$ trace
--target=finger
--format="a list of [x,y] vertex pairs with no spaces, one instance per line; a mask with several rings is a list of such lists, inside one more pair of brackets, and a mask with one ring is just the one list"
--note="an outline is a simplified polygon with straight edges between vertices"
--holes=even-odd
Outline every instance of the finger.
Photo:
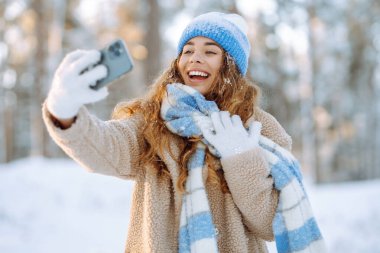
[[209,127],[204,126],[206,125],[202,125],[198,127],[200,128],[200,129],[204,138],[209,142],[211,143],[215,135],[214,136],[213,129]]
[[227,111],[222,111],[221,113],[220,111],[220,116],[222,123],[225,128],[230,128],[234,125],[232,125],[232,121],[230,115],[231,114]]
[[87,99],[88,97],[87,101],[84,102],[86,103],[90,103],[102,100],[103,99],[108,96],[108,88],[106,87],[104,87],[98,90],[94,90],[88,87],[86,90],[87,93],[88,91]]
[[58,71],[60,71],[65,68],[71,63],[75,61],[81,57],[85,54],[85,51],[83,50],[78,50],[80,49],[73,51],[67,54],[64,58],[60,64],[58,68]]
[[213,124],[215,132],[217,133],[224,130],[224,127],[221,121],[220,114],[219,112],[213,112],[211,115],[211,120]]
[[99,65],[95,67],[95,68],[88,71],[81,75],[82,83],[87,86],[90,84],[97,83],[95,82],[106,77],[108,72],[106,67],[103,65]]
[[87,68],[91,66],[92,65],[94,65],[99,62],[101,57],[101,53],[97,50],[88,50],[90,51],[86,51],[84,55],[83,55],[78,59],[71,63],[70,66],[77,74],[79,74]]
[[232,124],[236,127],[244,127],[241,119],[239,115],[233,115],[231,118]]
[[251,137],[258,138],[261,132],[262,125],[261,122],[255,121],[254,121],[250,124],[249,131],[249,136]]
[[213,131],[213,125],[211,120],[208,116],[202,115],[195,115],[192,117],[195,123],[198,127],[199,129],[203,128],[207,128]]
[[101,100],[107,97],[109,93],[108,90],[108,88],[106,87],[104,87],[96,91],[94,95],[94,100],[95,98],[94,102],[97,101]]

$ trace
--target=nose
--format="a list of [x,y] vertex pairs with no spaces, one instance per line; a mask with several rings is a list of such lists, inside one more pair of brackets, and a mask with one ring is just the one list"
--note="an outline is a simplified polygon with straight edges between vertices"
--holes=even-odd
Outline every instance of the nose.
[[195,52],[191,55],[190,62],[195,63],[202,63],[203,61],[202,56],[197,52]]

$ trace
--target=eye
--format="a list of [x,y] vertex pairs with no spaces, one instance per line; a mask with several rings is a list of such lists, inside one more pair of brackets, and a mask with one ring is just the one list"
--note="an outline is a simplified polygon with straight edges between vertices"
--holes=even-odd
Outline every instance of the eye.
[[206,54],[218,54],[216,52],[212,51],[206,51]]
[[189,49],[185,49],[183,52],[183,54],[191,54],[193,51]]

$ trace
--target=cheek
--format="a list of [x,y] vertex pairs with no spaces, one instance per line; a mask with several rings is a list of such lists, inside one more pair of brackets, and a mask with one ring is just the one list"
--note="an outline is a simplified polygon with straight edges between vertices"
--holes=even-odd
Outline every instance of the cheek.
[[178,70],[180,71],[181,75],[183,74],[185,67],[185,62],[181,57],[180,60],[178,62]]
[[212,66],[214,66],[214,71],[219,72],[222,66],[223,62],[223,58],[221,57],[219,58],[215,58]]
[[212,71],[213,73],[214,78],[219,75],[222,68],[221,63],[218,61],[216,61],[213,65]]
[[218,73],[216,73],[212,76],[213,77],[209,79],[208,82],[208,88],[209,88],[215,84],[215,83],[218,78]]
[[218,78],[220,74],[221,68],[222,70],[222,66],[223,60],[221,59],[215,59],[215,60],[212,66],[214,66],[212,70],[213,72],[212,78],[211,83],[214,83]]

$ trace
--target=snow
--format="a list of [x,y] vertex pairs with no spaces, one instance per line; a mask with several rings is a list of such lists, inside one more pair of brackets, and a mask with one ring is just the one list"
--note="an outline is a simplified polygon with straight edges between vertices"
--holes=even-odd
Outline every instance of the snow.
[[39,158],[20,160],[7,165],[0,165],[0,253],[23,253],[27,252],[40,253],[62,252],[81,253],[92,253],[123,252],[126,235],[129,213],[129,206],[132,183],[118,179],[86,172],[73,162],[67,159],[53,160]]
[[[108,253],[123,252],[127,230],[132,187],[133,182],[87,172],[72,161],[67,159],[27,158],[7,164],[0,164],[0,253],[51,253]],[[380,236],[380,179],[371,181],[342,183],[320,186],[310,184],[306,186],[314,212],[323,234],[330,252],[340,253],[369,252],[373,253],[380,252],[380,247],[377,242]],[[276,252],[273,243],[270,243],[270,252]]]

